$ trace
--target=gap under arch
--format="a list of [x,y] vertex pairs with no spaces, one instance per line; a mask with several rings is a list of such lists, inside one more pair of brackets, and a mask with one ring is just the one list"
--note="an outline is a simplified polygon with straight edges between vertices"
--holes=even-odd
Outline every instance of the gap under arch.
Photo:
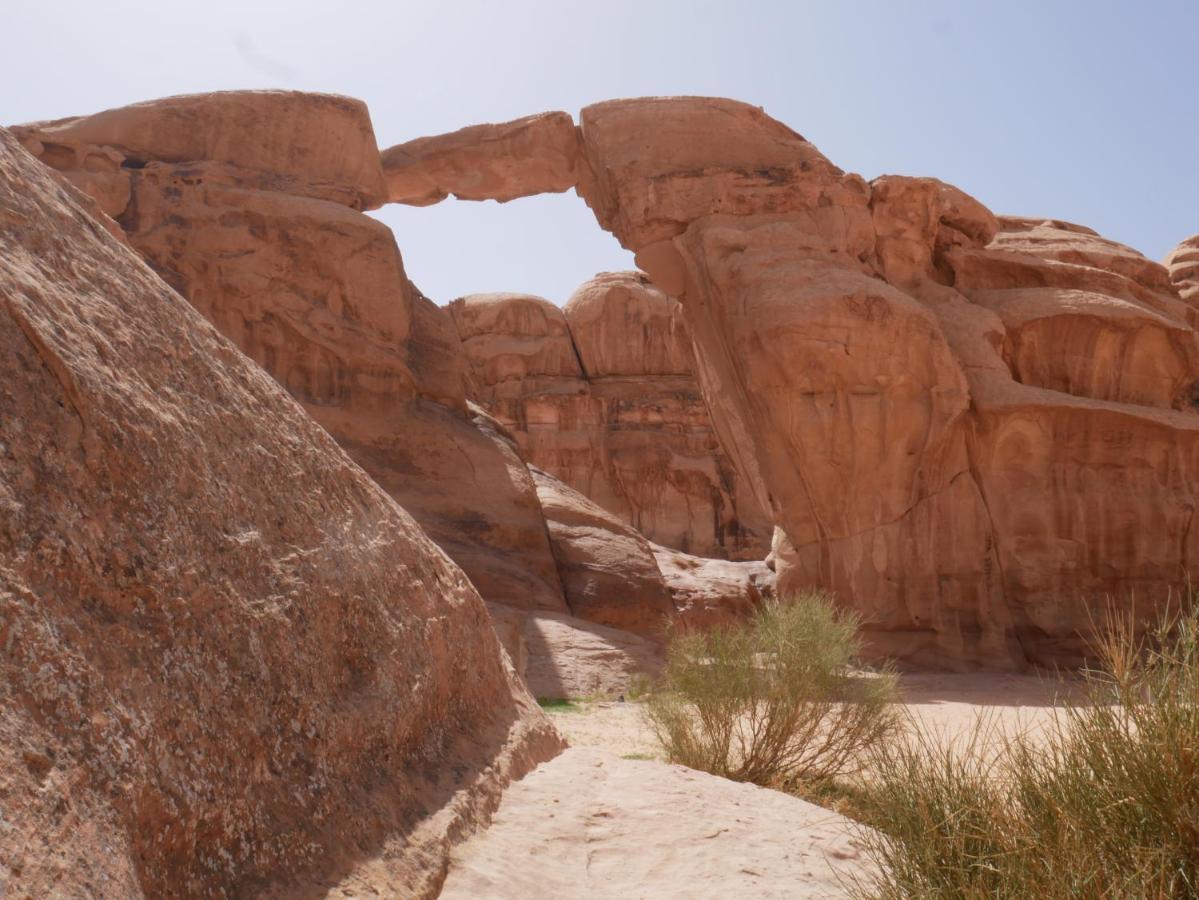
[[468,201],[449,198],[431,206],[417,207],[391,203],[368,214],[391,227],[404,260],[407,274],[423,293],[441,306],[466,293],[509,292],[536,294],[562,306],[578,286],[599,272],[636,269],[633,254],[622,247],[614,236],[599,227],[591,210],[571,191],[562,193],[533,195],[501,204],[494,201]]

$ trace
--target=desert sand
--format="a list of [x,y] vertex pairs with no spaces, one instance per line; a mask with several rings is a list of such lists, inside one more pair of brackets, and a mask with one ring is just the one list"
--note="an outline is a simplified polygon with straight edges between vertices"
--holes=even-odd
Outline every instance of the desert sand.
[[689,898],[828,897],[844,895],[843,881],[866,867],[848,821],[836,813],[776,791],[733,782],[690,769],[655,761],[624,759],[606,750],[576,745],[536,770],[507,791],[491,827],[461,845],[453,855],[442,898]]
[[[532,898],[537,897],[844,897],[850,878],[867,875],[867,864],[854,839],[856,825],[839,814],[777,791],[732,782],[665,762],[639,702],[598,701],[551,709],[551,718],[571,747],[508,790],[490,827],[457,848],[442,897]],[[1040,729],[1054,716],[1055,702],[1071,686],[1046,675],[920,673],[901,676],[904,706],[916,725],[942,740],[955,741],[969,736],[980,719],[991,726],[990,736]]]

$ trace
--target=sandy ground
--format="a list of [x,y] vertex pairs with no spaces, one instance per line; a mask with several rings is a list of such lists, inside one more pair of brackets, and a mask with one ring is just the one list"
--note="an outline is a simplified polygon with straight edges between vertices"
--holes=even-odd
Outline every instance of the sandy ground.
[[[456,849],[442,897],[452,898],[684,898],[845,897],[847,877],[868,873],[868,864],[853,840],[855,825],[837,814],[783,793],[732,782],[665,762],[637,702],[583,702],[549,713],[572,747],[508,789],[491,826]],[[1040,730],[1054,715],[1055,701],[1070,685],[1037,676],[990,674],[911,674],[900,677],[904,706],[917,726],[950,742],[971,734],[980,716],[1001,732]]]
[[655,761],[629,760],[595,748],[573,747],[508,789],[490,828],[455,849],[442,897],[460,900],[532,900],[536,898],[680,898],[819,898],[844,896],[845,878],[864,871],[866,864],[845,818],[786,794]]
[[[944,740],[954,741],[970,734],[979,718],[1005,732],[1026,731],[1036,732],[1053,718],[1056,698],[1071,687],[1045,676],[992,673],[949,674],[903,674],[900,684],[906,710],[920,727]],[[645,756],[662,759],[661,750],[644,718],[642,705],[634,702],[604,702],[579,702],[564,710],[550,710],[555,725],[572,746],[603,749],[619,756]]]

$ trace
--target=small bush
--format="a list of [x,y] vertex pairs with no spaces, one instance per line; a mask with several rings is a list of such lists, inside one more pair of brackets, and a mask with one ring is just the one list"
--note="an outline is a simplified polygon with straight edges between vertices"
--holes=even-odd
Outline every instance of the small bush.
[[1087,675],[1083,698],[1067,704],[1047,733],[1002,737],[998,751],[981,731],[967,747],[954,749],[922,736],[873,751],[868,817],[878,830],[863,830],[861,838],[881,870],[877,878],[858,886],[858,896],[889,898],[1142,898],[1199,897],[1199,614],[1193,606],[1186,613],[1165,619],[1147,639],[1138,638],[1130,620],[1115,623],[1098,649],[1102,668]]
[[665,669],[645,708],[650,724],[670,761],[732,779],[766,785],[822,782],[856,770],[864,750],[888,736],[897,724],[891,703],[895,695],[895,679],[889,671],[873,675],[856,672],[851,668],[858,650],[858,621],[850,614],[838,612],[826,596],[815,593],[767,606],[748,622],[705,631],[675,634],[669,644]]

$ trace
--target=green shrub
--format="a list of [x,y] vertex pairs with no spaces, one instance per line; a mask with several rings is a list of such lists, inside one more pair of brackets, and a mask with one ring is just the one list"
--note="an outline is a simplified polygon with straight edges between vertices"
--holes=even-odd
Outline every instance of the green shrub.
[[581,712],[581,708],[575,700],[564,698],[538,698],[537,701],[541,708],[548,712],[563,713]]
[[1082,698],[1067,703],[1047,732],[1003,737],[996,746],[982,730],[966,747],[950,748],[923,736],[873,749],[867,818],[878,830],[863,829],[861,837],[881,874],[857,886],[859,896],[890,898],[1191,898],[1199,896],[1199,614],[1193,606],[1185,613],[1168,617],[1146,638],[1137,637],[1129,619],[1113,622],[1098,650],[1102,666],[1087,675]]
[[702,632],[676,633],[670,641],[665,669],[645,707],[649,722],[670,761],[739,781],[780,786],[798,782],[814,784],[857,770],[863,751],[888,736],[897,724],[892,705],[896,683],[892,673],[868,674],[852,670],[858,647],[858,621],[850,614],[839,612],[825,595],[810,593],[786,602],[767,605],[750,621]]

